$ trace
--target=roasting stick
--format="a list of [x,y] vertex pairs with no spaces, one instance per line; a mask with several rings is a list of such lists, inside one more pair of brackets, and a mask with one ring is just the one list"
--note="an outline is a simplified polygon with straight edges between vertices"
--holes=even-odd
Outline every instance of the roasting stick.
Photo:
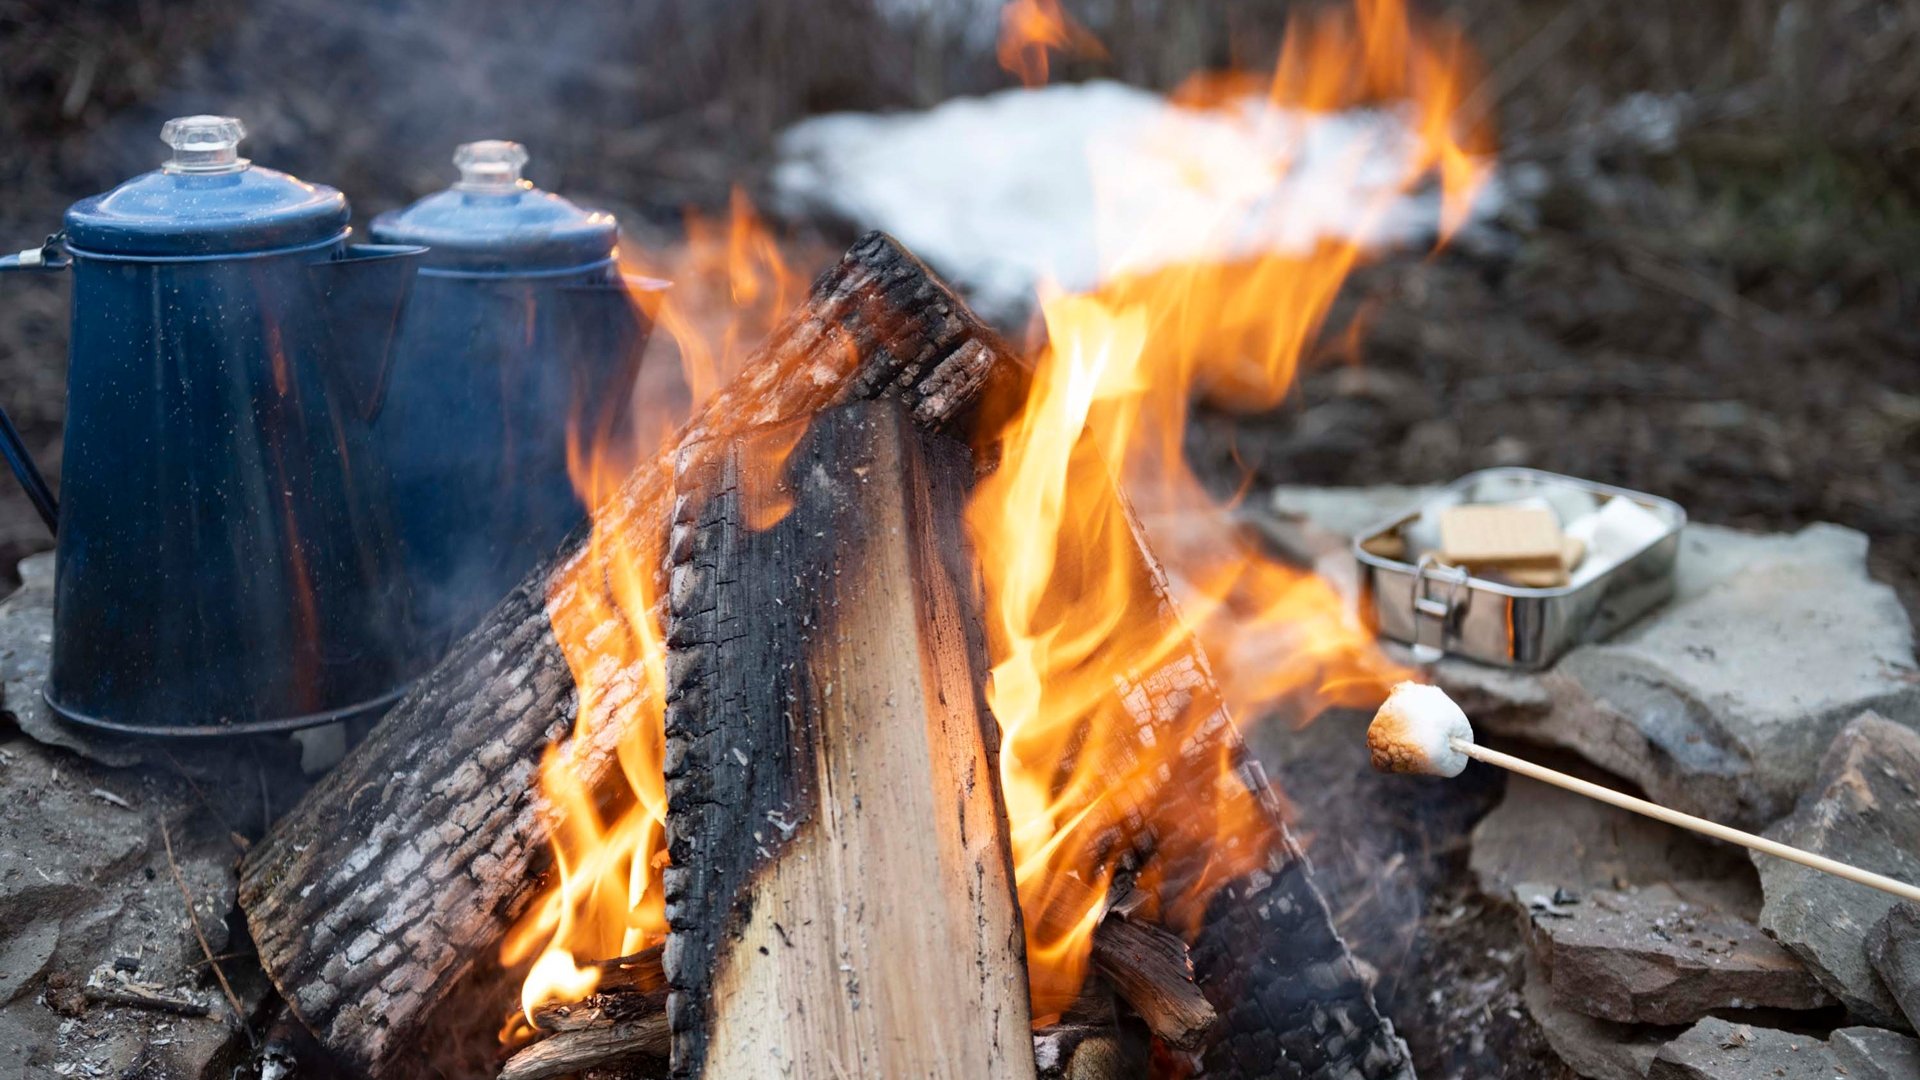
[[1909,900],[1920,903],[1920,887],[1766,838],[1691,815],[1474,744],[1471,726],[1460,708],[1438,687],[1405,682],[1397,685],[1370,725],[1367,737],[1374,767],[1383,771],[1452,777],[1459,775],[1470,758],[1685,829],[1784,859]]

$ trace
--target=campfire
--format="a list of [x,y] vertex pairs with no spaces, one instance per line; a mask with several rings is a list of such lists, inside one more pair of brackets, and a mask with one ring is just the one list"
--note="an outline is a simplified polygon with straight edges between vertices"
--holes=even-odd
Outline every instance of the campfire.
[[[299,1019],[345,1062],[379,1076],[401,1067],[454,983],[489,960],[521,979],[517,1000],[501,1002],[504,1075],[526,1080],[607,1067],[682,1075],[886,1076],[1407,1075],[1406,1053],[1334,928],[1275,791],[1242,746],[1241,725],[1378,702],[1401,675],[1325,582],[1262,554],[1182,460],[1187,403],[1201,394],[1256,410],[1278,404],[1343,279],[1401,200],[1434,191],[1455,222],[1485,172],[1483,134],[1461,123],[1459,43],[1386,3],[1303,22],[1274,71],[1197,78],[1177,95],[1168,122],[1196,115],[1246,137],[1199,159],[1169,132],[1140,132],[1164,173],[1096,175],[1096,200],[1138,206],[1144,179],[1165,216],[1107,222],[1097,287],[1047,290],[1028,346],[1005,341],[909,252],[881,233],[863,238],[803,296],[751,212],[738,204],[725,240],[706,232],[734,301],[724,326],[701,325],[682,292],[653,307],[698,403],[689,417],[649,416],[636,446],[578,427],[572,469],[593,520],[475,631],[246,861],[241,894],[265,965]],[[1394,182],[1346,209],[1347,233],[1292,251],[1246,243],[1288,211],[1270,203],[1275,128],[1360,104],[1400,116]],[[1044,3],[1007,20],[1006,54],[1027,59],[1085,35]]]
[[[0,606],[0,790],[14,807],[0,859],[0,1060],[61,1075],[479,1080],[986,1077],[1020,1080],[1410,1080],[1422,1076],[1920,1076],[1920,691],[1908,606],[1873,576],[1915,554],[1809,518],[1808,474],[1831,442],[1829,500],[1895,533],[1920,411],[1899,365],[1848,367],[1898,335],[1858,334],[1865,286],[1822,255],[1818,318],[1795,319],[1796,278],[1757,256],[1787,241],[1727,228],[1796,218],[1764,192],[1715,186],[1712,154],[1765,109],[1834,94],[1791,21],[1744,14],[1788,76],[1770,88],[1730,46],[1723,99],[1611,94],[1690,55],[1651,15],[1573,5],[1488,30],[1489,73],[1451,25],[1390,0],[1328,0],[1264,26],[1254,7],[1063,4],[856,4],[827,20],[758,0],[719,17],[682,5],[567,12],[544,52],[461,50],[460,110],[552,93],[565,122],[447,147],[458,169],[424,195],[403,153],[353,196],[269,166],[384,144],[399,122],[374,109],[329,122],[294,77],[322,55],[348,72],[354,17],[281,60],[257,117],[181,116],[159,128],[173,155],[67,213],[65,230],[0,259],[0,271],[73,319],[63,450],[0,411],[0,447],[55,541]],[[21,172],[62,181],[103,161],[123,95],[115,46],[58,76],[63,124],[99,140]],[[164,65],[202,88],[314,13],[267,5]],[[1603,49],[1643,14],[1657,63],[1581,75],[1573,104],[1533,97],[1542,70]],[[617,31],[669,39],[698,68],[711,22],[722,95],[649,61],[627,79]],[[1738,533],[1748,470],[1795,535]],[[1848,266],[1906,222],[1905,203],[1845,234]],[[403,2],[374,27],[423,54]],[[1494,110],[1512,133],[1495,169]]]

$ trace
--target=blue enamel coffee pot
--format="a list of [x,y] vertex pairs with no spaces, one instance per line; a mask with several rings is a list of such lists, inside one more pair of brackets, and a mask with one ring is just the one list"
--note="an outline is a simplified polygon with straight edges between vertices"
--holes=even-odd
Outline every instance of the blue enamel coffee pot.
[[464,144],[453,157],[460,176],[454,186],[373,220],[369,233],[378,242],[429,246],[400,331],[392,383],[374,433],[391,470],[402,546],[425,650],[435,656],[474,625],[579,523],[586,512],[568,468],[569,439],[581,458],[623,433],[649,323],[648,310],[665,283],[621,273],[617,261],[618,228],[611,214],[586,210],[521,178],[528,152],[518,143],[497,140]]
[[72,271],[70,362],[59,507],[6,424],[0,444],[57,534],[54,642],[46,701],[71,722],[133,734],[200,735],[289,729],[372,713],[391,702],[422,663],[384,472],[371,431],[385,398],[391,344],[423,247],[349,244],[349,206],[339,191],[251,164],[236,152],[245,130],[232,118],[199,116],[169,121],[161,134],[174,153],[162,167],[71,207],[62,231],[40,247],[0,260],[0,271]]

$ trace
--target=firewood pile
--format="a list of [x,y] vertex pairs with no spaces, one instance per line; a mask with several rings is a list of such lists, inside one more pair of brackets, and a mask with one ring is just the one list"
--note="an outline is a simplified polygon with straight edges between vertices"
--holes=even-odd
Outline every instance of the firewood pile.
[[[984,642],[960,509],[975,473],[992,466],[968,447],[983,409],[1023,378],[1014,353],[915,258],[880,233],[859,241],[728,387],[708,401],[680,434],[670,491],[657,473],[639,472],[618,497],[618,527],[667,533],[668,934],[664,948],[604,964],[614,975],[587,1000],[534,1012],[534,1041],[505,1064],[505,1075],[539,1078],[619,1063],[633,1075],[756,1075],[773,1059],[808,1075],[1142,1075],[1152,1054],[1175,1054],[1213,1076],[1407,1076],[1406,1050],[1377,1009],[1260,774],[1223,714],[1178,770],[1115,795],[1139,801],[1131,835],[1113,837],[1123,867],[1157,860],[1159,895],[1174,895],[1206,874],[1213,852],[1160,850],[1154,805],[1197,796],[1245,805],[1269,820],[1275,840],[1256,871],[1212,889],[1204,923],[1189,943],[1147,917],[1159,896],[1117,894],[1094,934],[1095,978],[1073,1005],[1034,1034],[1009,852],[993,767],[998,741],[983,702]],[[523,585],[246,856],[239,895],[264,966],[293,1013],[334,1057],[371,1076],[404,1073],[446,991],[490,957],[541,881],[543,816],[531,780],[541,748],[569,732],[574,685],[549,631],[549,580],[590,553],[579,537]],[[1192,644],[1121,686],[1145,747],[1176,712],[1220,708],[1205,659]],[[1206,772],[1221,752],[1242,761],[1226,790]],[[1157,563],[1136,532],[1133,573],[1156,579]]]

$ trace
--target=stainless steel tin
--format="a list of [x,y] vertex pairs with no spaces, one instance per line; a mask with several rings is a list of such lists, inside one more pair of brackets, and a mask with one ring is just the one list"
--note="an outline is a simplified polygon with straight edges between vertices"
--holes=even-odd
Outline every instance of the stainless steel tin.
[[1586,581],[1556,588],[1526,588],[1485,580],[1426,558],[1415,564],[1366,551],[1367,545],[1417,518],[1430,503],[1419,504],[1357,535],[1352,548],[1360,570],[1362,610],[1380,635],[1411,644],[1422,663],[1449,654],[1499,666],[1532,670],[1546,667],[1574,645],[1604,639],[1670,597],[1685,511],[1672,500],[1530,468],[1495,468],[1472,473],[1447,486],[1433,500],[1449,503],[1504,502],[1569,486],[1600,498],[1623,497],[1664,520],[1666,531],[1610,569]]

